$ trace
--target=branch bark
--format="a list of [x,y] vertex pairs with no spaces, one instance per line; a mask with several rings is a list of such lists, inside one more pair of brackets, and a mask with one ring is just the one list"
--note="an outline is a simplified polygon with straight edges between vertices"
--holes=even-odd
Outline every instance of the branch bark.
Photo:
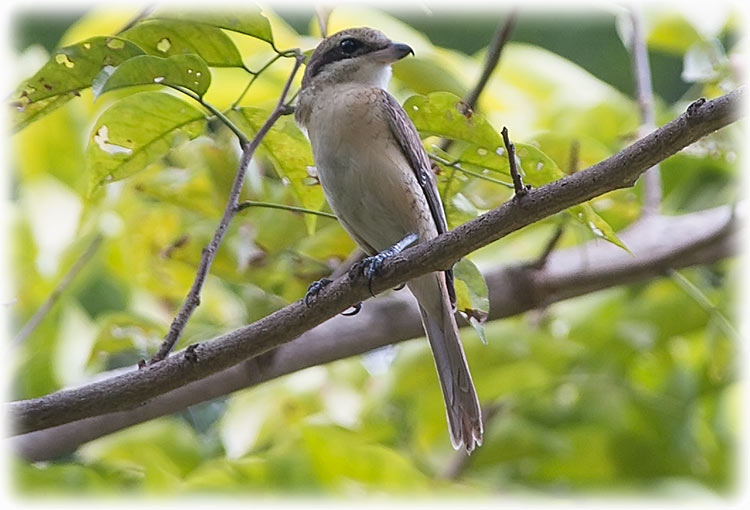
[[[366,277],[346,275],[336,280],[321,291],[313,307],[308,307],[300,300],[254,323],[176,354],[161,362],[105,380],[37,398],[10,403],[6,407],[18,434],[46,428],[93,416],[136,408],[150,399],[209,376],[286,343],[368,297],[370,290]],[[609,191],[631,186],[644,171],[702,137],[735,121],[740,115],[739,105],[745,93],[743,88],[713,100],[693,103],[684,114],[613,156],[589,168],[528,192],[522,201],[513,200],[429,242],[418,244],[386,262],[379,277],[372,282],[374,292],[384,291],[423,274],[448,268],[460,258],[527,225]]]
[[[737,251],[737,223],[745,218],[747,212],[741,207],[735,216],[729,206],[676,217],[650,216],[620,234],[635,256],[601,241],[593,241],[575,248],[552,251],[541,268],[532,263],[497,267],[484,272],[490,291],[490,319],[499,319],[561,300],[617,285],[632,283],[662,276],[667,270],[715,262]],[[359,354],[390,344],[422,336],[423,332],[415,300],[404,292],[375,299],[355,317],[336,317],[260,357],[253,358],[204,379],[163,394],[134,409],[98,416],[19,436],[10,440],[11,449],[29,461],[48,460],[69,452],[85,442],[150,419],[176,412],[198,403],[216,398],[302,369]]]

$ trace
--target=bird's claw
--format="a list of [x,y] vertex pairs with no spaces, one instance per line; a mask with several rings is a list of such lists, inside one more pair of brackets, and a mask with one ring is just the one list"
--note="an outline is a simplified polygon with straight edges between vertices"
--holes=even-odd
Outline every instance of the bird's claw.
[[304,298],[305,304],[308,308],[311,304],[312,299],[316,297],[324,288],[332,282],[332,280],[327,278],[323,278],[312,283],[308,288]]
[[368,280],[368,288],[373,298],[375,295],[372,288],[372,280],[378,273],[387,259],[400,253],[412,244],[417,241],[418,237],[415,233],[410,233],[394,245],[372,256],[365,258],[352,268],[352,271],[363,274]]
[[[308,288],[304,298],[305,305],[309,307],[313,299],[327,286],[333,281],[328,278],[323,278],[312,283]],[[341,315],[348,316],[353,316],[360,312],[363,303],[358,303],[352,306],[352,312],[342,312]]]

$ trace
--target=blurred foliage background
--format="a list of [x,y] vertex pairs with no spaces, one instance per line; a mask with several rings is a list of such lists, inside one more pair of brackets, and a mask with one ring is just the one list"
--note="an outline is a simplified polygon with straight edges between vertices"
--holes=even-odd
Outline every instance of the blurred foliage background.
[[[457,455],[449,445],[441,396],[427,342],[419,340],[307,370],[95,440],[66,457],[43,463],[12,462],[13,484],[19,494],[223,493],[360,495],[389,493],[429,496],[437,494],[646,494],[677,496],[728,494],[735,484],[740,409],[737,336],[721,326],[724,317],[734,324],[739,264],[730,260],[680,272],[712,307],[688,292],[682,280],[669,278],[599,292],[486,325],[487,346],[468,328],[461,332],[479,395],[502,410],[487,426],[485,442],[455,481],[440,476]],[[238,160],[236,141],[226,128],[211,122],[200,136],[175,137],[168,152],[131,177],[93,190],[86,147],[99,116],[112,105],[154,85],[111,91],[94,100],[90,90],[11,136],[11,189],[14,334],[30,318],[83,251],[100,235],[103,242],[39,327],[14,350],[12,399],[31,398],[92,379],[97,373],[132,364],[154,352],[192,281],[200,255],[220,217]],[[519,23],[477,107],[497,130],[507,125],[515,140],[540,148],[565,172],[571,142],[579,142],[581,169],[614,153],[636,138],[639,124],[629,54],[620,37],[627,31],[627,13],[620,7],[549,13],[521,9]],[[237,216],[218,255],[198,309],[181,340],[180,348],[255,320],[301,297],[310,282],[325,275],[355,247],[335,221],[254,207]],[[731,5],[717,2],[699,12],[649,5],[645,15],[659,124],[668,121],[699,96],[714,97],[734,87],[748,40]],[[446,90],[463,97],[478,77],[487,43],[507,12],[380,11],[359,7],[337,7],[331,12],[330,31],[367,24],[413,46],[417,56],[395,64],[391,90],[401,102],[414,95]],[[664,213],[679,214],[738,201],[737,149],[747,133],[733,125],[663,163]],[[18,84],[41,68],[54,48],[119,31],[138,11],[98,9],[57,13],[18,11],[13,23]],[[279,121],[250,171],[242,198],[320,208],[319,188],[290,179],[310,165],[309,152],[290,118]],[[562,218],[558,214],[479,251],[470,258],[481,268],[536,257]],[[507,201],[510,191],[494,183],[461,176],[446,205],[452,226]],[[319,39],[313,9],[265,10],[277,48],[312,48]],[[248,124],[271,108],[292,64],[283,58],[263,72],[241,101]],[[595,199],[593,209],[617,231],[640,217],[640,187]],[[250,78],[241,68],[212,66],[207,100],[225,109],[238,97]],[[267,43],[227,31],[245,65],[255,70],[275,55]],[[591,231],[570,221],[559,245],[566,248],[592,239]]]

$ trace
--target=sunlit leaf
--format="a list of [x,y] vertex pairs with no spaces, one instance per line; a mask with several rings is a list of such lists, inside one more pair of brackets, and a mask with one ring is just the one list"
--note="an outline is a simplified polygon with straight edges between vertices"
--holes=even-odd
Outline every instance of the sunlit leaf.
[[205,124],[205,115],[199,110],[182,100],[167,94],[156,92],[143,92],[125,98],[108,109],[100,116],[91,132],[86,153],[89,175],[90,191],[107,182],[124,179],[138,172],[167,153],[180,133],[190,138],[195,138],[203,132]]
[[682,80],[686,82],[693,82],[704,83],[717,81],[729,72],[729,62],[726,56],[723,48],[719,42],[715,40],[701,41],[692,45],[684,55],[684,61],[683,70],[681,76]]
[[11,99],[13,130],[18,130],[57,108],[74,97],[83,89],[90,87],[94,79],[105,66],[116,66],[130,58],[144,53],[139,47],[131,42],[116,37],[95,37],[82,42],[56,50],[48,62],[33,76],[18,88]]
[[489,290],[484,277],[475,264],[466,258],[462,258],[454,267],[455,284],[458,310],[464,315],[475,330],[483,343],[487,343],[483,324],[487,319],[489,312]]
[[200,57],[190,54],[185,54],[165,58],[148,55],[144,55],[132,58],[114,69],[100,87],[94,87],[95,96],[114,89],[131,86],[152,84],[178,86],[191,90],[201,96],[205,93],[211,83],[211,74],[206,64]]
[[449,92],[437,92],[424,96],[413,96],[406,101],[403,106],[412,121],[423,136],[435,135],[447,138],[469,142],[493,151],[503,147],[502,139],[499,134],[489,123],[483,115],[473,112],[461,98]]
[[202,10],[182,12],[165,10],[154,14],[152,18],[168,19],[201,23],[251,36],[270,43],[274,42],[270,24],[267,18],[261,14],[260,8],[250,3],[235,11],[216,11]]
[[[280,177],[288,181],[302,206],[309,209],[318,210],[322,207],[324,200],[322,189],[311,176],[310,169],[314,164],[310,145],[292,119],[288,117],[283,117],[277,121],[273,127],[263,139],[262,146],[269,154]],[[247,134],[250,139],[264,123],[269,114],[266,110],[256,108],[246,107],[234,112],[231,117]],[[306,215],[305,220],[310,233],[314,232],[317,219],[316,215]]]
[[243,64],[241,56],[231,39],[219,28],[205,24],[163,19],[164,20],[146,20],[123,32],[121,36],[136,43],[150,55],[165,57],[184,54],[198,54],[209,66],[226,67],[241,67]]
[[650,48],[670,53],[681,54],[689,47],[702,39],[700,35],[688,20],[680,14],[672,11],[664,11],[655,13],[650,16],[647,37],[647,43]]

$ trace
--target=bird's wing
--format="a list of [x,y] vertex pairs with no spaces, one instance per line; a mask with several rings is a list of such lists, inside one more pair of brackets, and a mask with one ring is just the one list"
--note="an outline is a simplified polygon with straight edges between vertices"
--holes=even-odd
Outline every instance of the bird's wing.
[[[424,194],[439,234],[443,234],[448,231],[447,222],[443,206],[431,168],[428,156],[415,127],[397,100],[386,91],[379,89],[382,94],[382,103],[386,111],[391,129],[413,171]],[[455,306],[456,300],[452,269],[445,271],[446,281],[451,302]]]

